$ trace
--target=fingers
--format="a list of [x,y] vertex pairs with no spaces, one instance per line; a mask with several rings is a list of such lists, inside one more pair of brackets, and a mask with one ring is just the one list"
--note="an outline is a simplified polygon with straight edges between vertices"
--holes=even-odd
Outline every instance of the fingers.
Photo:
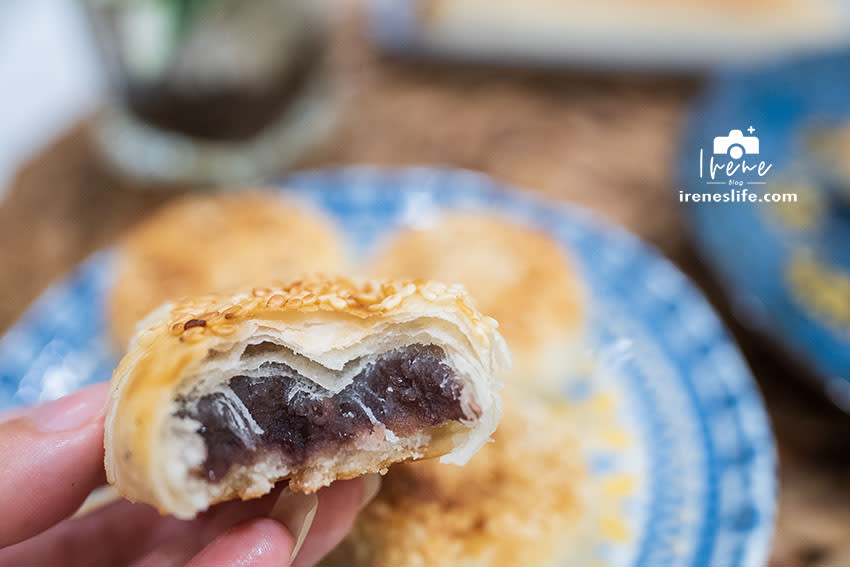
[[[295,550],[299,532],[308,532],[292,566],[313,566],[342,540],[349,531],[358,511],[376,494],[379,483],[371,476],[367,481],[361,478],[336,482],[317,493],[318,505],[313,514],[313,509],[283,515],[287,526],[270,519],[254,520],[233,528],[217,538],[188,564],[192,567],[227,565],[276,566],[288,566]],[[285,494],[278,503],[302,505],[312,501],[308,498],[293,498]],[[294,519],[307,524],[299,525],[293,524]],[[272,514],[280,514],[276,507]]]
[[150,540],[159,529],[162,522],[166,522],[170,529],[177,529],[181,522],[170,518],[162,518],[152,507],[120,500],[85,516],[61,522],[32,538],[0,550],[0,565],[40,566],[59,565],[66,567],[95,567],[115,565],[126,565],[146,549]]
[[[313,565],[333,548],[347,533],[359,509],[374,496],[379,485],[379,477],[369,477],[368,480],[358,479],[337,482],[319,491],[317,496],[276,492],[259,500],[247,502],[233,502],[220,505],[191,523],[192,530],[173,531],[174,536],[160,544],[137,562],[133,567],[166,567],[184,565],[203,545],[208,546],[192,560],[192,565],[218,565],[241,564],[236,557],[256,557],[257,565],[265,565],[266,557],[273,557],[278,566],[288,566],[300,535],[307,533],[306,538],[296,557],[295,565]],[[271,515],[274,522],[287,537],[283,541],[276,530],[272,530],[273,537],[262,538],[250,530],[243,532],[233,528],[213,540],[214,537],[237,521],[243,521],[250,517]],[[312,504],[313,500],[319,502],[313,516]],[[255,547],[261,544],[263,551],[259,555]],[[271,550],[269,546],[278,546],[278,551]]]
[[350,530],[358,512],[375,496],[380,485],[380,477],[375,474],[355,479],[335,482],[330,486],[318,492],[318,508],[306,538],[292,564],[295,567],[311,567],[315,564],[341,542]]
[[[34,537],[0,551],[0,565],[48,565],[61,564],[69,567],[125,565],[135,560],[134,567],[175,567],[184,565],[198,552],[235,524],[271,514],[280,525],[282,519],[288,522],[281,527],[289,535],[285,553],[292,554],[297,534],[307,529],[308,533],[298,564],[312,564],[331,549],[344,535],[364,497],[374,494],[373,483],[355,480],[336,483],[331,487],[320,491],[315,498],[319,503],[314,522],[308,526],[300,526],[297,521],[306,517],[302,504],[310,499],[280,499],[280,489],[260,499],[244,502],[229,502],[217,506],[192,521],[183,521],[160,515],[149,506],[121,501],[113,503],[82,517],[64,521]],[[282,501],[290,513],[281,519],[277,507]],[[238,539],[250,548],[254,539]],[[291,555],[286,555],[287,561],[279,564],[287,566]]]
[[[0,560],[41,558],[44,565],[55,561],[71,566],[77,556],[83,564],[123,564],[144,553],[157,564],[183,564],[200,548],[207,545],[191,562],[198,565],[219,564],[288,564],[298,536],[309,532],[298,555],[296,565],[313,565],[345,536],[364,500],[373,497],[377,487],[374,482],[359,479],[339,482],[317,493],[318,506],[304,514],[287,514],[287,527],[273,520],[253,521],[216,536],[236,522],[270,513],[278,497],[277,493],[253,502],[224,504],[190,523],[160,517],[147,507],[120,502],[85,517],[67,521],[38,537],[34,537],[73,513],[92,490],[104,482],[103,453],[103,407],[108,385],[100,384],[45,405],[18,411],[14,416],[0,414],[0,472],[4,481],[0,484],[0,549]],[[96,548],[89,544],[98,540]]]
[[279,567],[288,565],[294,545],[293,538],[280,523],[270,519],[255,519],[232,528],[217,538],[190,561],[187,567],[222,567],[226,566]]
[[176,567],[185,565],[191,558],[223,532],[241,522],[268,515],[280,493],[280,488],[260,499],[246,502],[230,502],[218,505],[194,520],[181,522],[170,518],[177,526],[170,525],[159,531],[151,540],[151,549],[132,566],[137,567]]
[[89,387],[69,396],[41,406],[17,412],[11,419],[0,417],[0,471],[2,478],[0,485],[0,548],[16,543],[41,532],[73,513],[93,489],[105,482],[103,458],[103,409],[108,385],[104,383]]
[[242,521],[268,515],[278,495],[274,493],[261,499],[244,502],[230,502],[215,507],[192,521],[185,521],[161,515],[150,506],[122,501],[115,502],[81,517],[66,520],[32,538],[0,550],[0,565],[62,565],[66,567],[105,567],[115,565],[126,565],[142,557],[134,566],[167,567],[179,567],[184,565],[206,545],[225,530]]

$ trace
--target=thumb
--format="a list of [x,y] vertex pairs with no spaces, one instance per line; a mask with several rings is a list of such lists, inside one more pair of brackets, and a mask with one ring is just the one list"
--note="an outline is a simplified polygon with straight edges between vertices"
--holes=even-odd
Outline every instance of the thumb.
[[0,485],[0,548],[16,543],[39,533],[72,514],[92,490],[105,482],[103,458],[103,408],[108,384],[102,383],[41,406],[17,412],[13,418],[0,423],[0,471],[3,481]]

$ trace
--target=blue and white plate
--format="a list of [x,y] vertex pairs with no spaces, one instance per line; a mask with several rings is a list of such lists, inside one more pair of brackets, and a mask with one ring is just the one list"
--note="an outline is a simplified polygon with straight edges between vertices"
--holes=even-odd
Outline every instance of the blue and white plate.
[[[590,375],[565,378],[564,391],[576,416],[581,455],[590,477],[582,491],[589,503],[570,565],[737,567],[761,566],[766,562],[773,526],[776,487],[774,442],[762,402],[740,354],[702,296],[676,268],[636,238],[584,211],[499,185],[482,175],[467,171],[429,168],[385,169],[362,167],[299,173],[286,180],[287,194],[317,206],[336,220],[358,255],[369,255],[378,243],[426,210],[457,209],[490,210],[545,231],[564,246],[575,259],[590,295],[586,343],[600,362]],[[0,408],[56,397],[85,384],[108,378],[114,365],[105,328],[105,295],[115,275],[115,251],[107,250],[93,255],[68,277],[50,288],[0,341]]]
[[[755,69],[723,72],[714,77],[694,107],[682,141],[678,176],[684,192],[716,194],[731,201],[690,203],[683,205],[698,249],[719,278],[746,324],[763,330],[814,370],[824,383],[828,395],[850,412],[850,178],[847,164],[850,159],[850,51],[822,56],[798,59]],[[733,130],[744,144],[758,143],[738,159],[722,154]],[[711,174],[711,160],[717,164],[732,163],[732,168]],[[742,196],[744,191],[757,202],[732,202],[731,197]],[[741,162],[761,168],[741,174]],[[795,202],[773,202],[769,199],[791,199]],[[714,148],[718,136],[725,142]]]

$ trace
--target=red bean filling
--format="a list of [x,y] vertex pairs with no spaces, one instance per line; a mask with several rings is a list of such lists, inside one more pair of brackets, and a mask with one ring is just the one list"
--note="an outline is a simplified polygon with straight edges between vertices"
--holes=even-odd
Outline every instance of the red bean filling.
[[198,473],[213,482],[223,479],[233,464],[250,465],[266,451],[279,451],[290,466],[298,466],[313,454],[338,447],[355,437],[373,430],[373,418],[400,436],[417,430],[464,418],[460,403],[461,386],[451,368],[446,364],[444,351],[437,346],[416,344],[390,351],[363,369],[345,389],[333,395],[328,391],[310,394],[298,387],[298,373],[283,363],[266,363],[261,367],[268,375],[260,377],[234,376],[228,384],[264,432],[256,438],[255,448],[249,448],[233,430],[227,417],[221,413],[223,393],[204,395],[192,409],[185,402],[177,417],[191,417],[201,423],[198,432],[206,442],[207,457]]

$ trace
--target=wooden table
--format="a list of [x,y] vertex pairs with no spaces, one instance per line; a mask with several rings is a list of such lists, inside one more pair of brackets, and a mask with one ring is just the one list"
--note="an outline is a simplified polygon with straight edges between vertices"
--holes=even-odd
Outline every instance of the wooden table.
[[[776,432],[781,463],[780,514],[771,565],[784,567],[850,565],[850,417],[832,406],[802,380],[806,374],[733,321],[725,302],[690,246],[677,209],[672,172],[678,136],[688,102],[700,90],[699,80],[564,72],[511,71],[395,61],[378,55],[367,45],[356,22],[339,28],[331,52],[347,106],[330,140],[297,165],[306,168],[345,163],[410,164],[444,164],[480,170],[502,180],[597,210],[656,245],[704,288],[740,342],[764,392]],[[112,241],[129,225],[172,196],[173,192],[155,192],[115,178],[99,163],[88,143],[88,122],[83,121],[20,170],[0,208],[0,333],[10,326],[47,285],[92,252]]]

